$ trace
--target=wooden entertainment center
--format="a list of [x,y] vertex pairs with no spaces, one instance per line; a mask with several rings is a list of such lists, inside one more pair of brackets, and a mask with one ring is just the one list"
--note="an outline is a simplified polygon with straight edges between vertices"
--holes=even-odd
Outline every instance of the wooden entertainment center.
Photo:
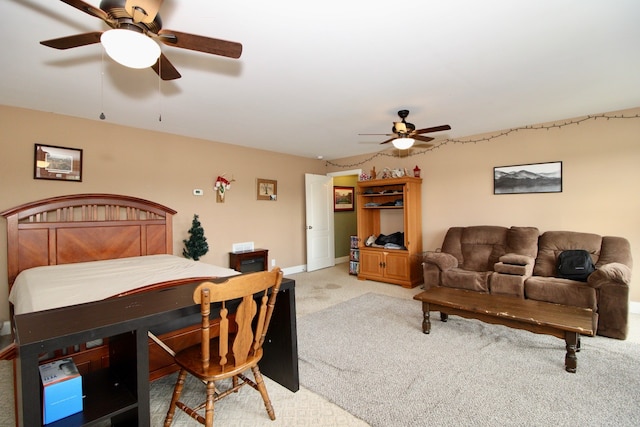
[[[413,177],[403,177],[362,181],[357,183],[357,221],[359,252],[359,270],[358,279],[380,281],[400,285],[407,288],[412,288],[422,283],[421,264],[420,256],[422,249],[421,179]],[[403,249],[392,249],[381,247],[367,246],[367,240],[371,236],[388,235],[397,232],[404,232]]]

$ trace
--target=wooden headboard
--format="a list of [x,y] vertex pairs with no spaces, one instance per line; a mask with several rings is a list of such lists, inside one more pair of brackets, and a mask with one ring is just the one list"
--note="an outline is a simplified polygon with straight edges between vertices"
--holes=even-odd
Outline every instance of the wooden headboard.
[[23,270],[38,266],[63,264],[148,255],[173,253],[172,218],[176,211],[154,202],[129,196],[108,194],[77,194],[49,198],[25,204],[0,213],[7,221],[7,256],[9,289],[11,289],[17,275]]

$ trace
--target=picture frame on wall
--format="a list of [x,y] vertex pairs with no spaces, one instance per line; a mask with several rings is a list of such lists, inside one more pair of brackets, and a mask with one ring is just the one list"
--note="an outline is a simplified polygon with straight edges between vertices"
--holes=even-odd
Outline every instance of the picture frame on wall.
[[334,194],[334,212],[347,211],[354,211],[354,187],[338,186],[333,186]]
[[494,194],[512,194],[535,193],[549,193],[562,192],[562,161],[496,167],[494,167]]
[[277,181],[275,180],[262,179],[258,178],[257,181],[257,200],[277,201]]
[[82,182],[82,166],[83,150],[81,149],[39,144],[35,143],[34,166],[34,179],[57,180],[61,181]]

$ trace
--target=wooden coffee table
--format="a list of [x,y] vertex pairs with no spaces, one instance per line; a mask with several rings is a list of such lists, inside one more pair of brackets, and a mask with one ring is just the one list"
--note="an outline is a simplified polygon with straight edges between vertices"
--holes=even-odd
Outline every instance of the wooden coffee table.
[[449,315],[456,315],[480,320],[487,323],[497,324],[541,334],[551,335],[565,340],[566,344],[565,369],[569,372],[575,373],[577,366],[576,352],[580,350],[580,335],[594,336],[597,316],[592,310],[537,301],[508,296],[484,294],[483,293],[443,287],[434,287],[414,296],[414,300],[422,301],[423,317],[422,329],[425,334],[429,334],[431,329],[430,311],[439,311],[441,315],[441,321],[446,321]]

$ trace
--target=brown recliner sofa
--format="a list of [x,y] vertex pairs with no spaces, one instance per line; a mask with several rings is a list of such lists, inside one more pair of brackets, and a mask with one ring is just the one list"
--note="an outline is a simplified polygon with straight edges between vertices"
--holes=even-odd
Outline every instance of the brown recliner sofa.
[[[453,227],[448,230],[441,248],[437,252],[426,252],[423,259],[424,287],[443,286],[493,294],[499,294],[591,309],[597,314],[597,334],[625,340],[628,330],[629,287],[631,274],[632,260],[629,242],[625,238],[569,231],[547,231],[542,234],[534,227],[471,226],[467,227]],[[589,252],[596,269],[585,282],[557,277],[557,258],[560,253],[571,249],[583,249]]]

